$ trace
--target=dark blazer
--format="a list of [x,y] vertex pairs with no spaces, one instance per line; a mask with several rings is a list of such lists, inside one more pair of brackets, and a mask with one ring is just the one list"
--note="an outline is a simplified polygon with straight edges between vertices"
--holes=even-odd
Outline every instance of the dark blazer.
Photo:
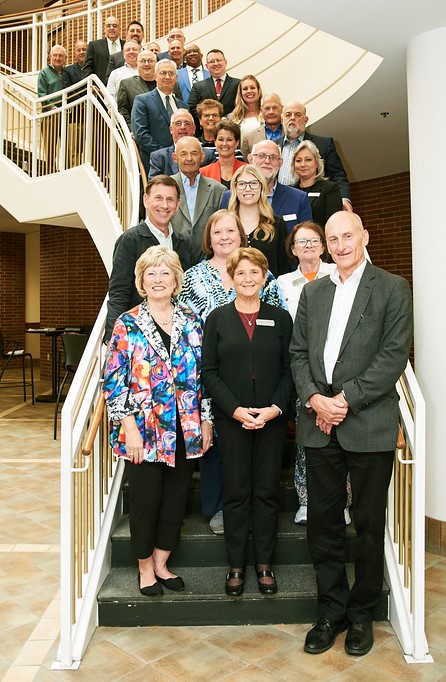
[[156,86],[156,81],[146,81],[138,75],[124,79],[120,82],[118,90],[117,99],[118,111],[125,119],[129,127],[131,127],[131,113],[134,100],[137,95],[146,93],[152,91]]
[[[84,71],[77,62],[75,63],[64,67],[62,71],[62,85],[64,89],[71,86],[82,81],[87,77]],[[73,94],[72,99],[76,99],[78,97],[86,91],[85,85],[78,90],[74,91],[79,94]]]
[[327,221],[335,212],[343,210],[342,198],[339,186],[335,183],[328,180],[318,179],[312,186],[301,189],[307,194],[311,204],[311,209],[313,216],[313,220],[322,227],[324,228]]
[[[207,98],[218,100],[216,92],[213,78],[209,77],[204,80],[194,84],[191,90],[189,98],[189,107],[198,128],[199,124],[196,109],[198,103]],[[226,75],[219,101],[220,101],[224,109],[223,115],[226,116],[233,111],[237,89],[240,79]]]
[[[134,137],[138,145],[141,157],[147,174],[149,173],[150,165],[150,155],[153,151],[170,146],[173,142],[169,128],[170,122],[165,106],[157,90],[155,88],[153,91],[136,96],[134,100],[131,115],[131,126]],[[188,105],[175,97],[174,100],[176,104],[177,108],[182,108],[189,109]]]
[[[114,247],[112,269],[109,282],[109,291],[108,310],[104,336],[105,341],[109,339],[116,319],[124,312],[133,308],[142,301],[135,287],[135,279],[134,270],[137,259],[150,247],[159,245],[158,241],[150,230],[145,221],[141,221],[137,226],[131,228],[118,237]],[[192,265],[189,247],[185,239],[180,235],[174,233],[172,237],[173,249],[177,252],[184,270],[188,269]]]
[[[90,41],[87,46],[87,50],[85,62],[83,68],[84,73],[87,76],[93,73],[98,76],[103,83],[106,84],[106,76],[110,55],[106,37],[98,40]],[[120,40],[121,45],[121,49],[124,44],[124,40]]]
[[212,398],[214,416],[222,418],[230,418],[237,407],[265,407],[275,403],[285,414],[294,388],[290,370],[288,349],[292,331],[292,320],[288,312],[280,308],[261,302],[258,320],[272,320],[274,325],[257,325],[251,342],[233,302],[215,309],[207,317],[203,342],[202,365],[203,380],[208,395]]
[[[325,165],[325,175],[330,180],[338,185],[341,192],[342,198],[350,199],[351,195],[350,187],[345,169],[340,158],[337,153],[333,138],[311,134],[306,131],[303,136],[303,140],[308,140],[313,142],[318,149]],[[283,139],[280,145],[283,148]]]
[[[172,154],[174,151],[174,144],[169,147],[154,151],[150,156],[150,168],[148,178],[149,179],[161,174],[165,174],[171,176],[179,172],[178,164],[175,163],[172,158]],[[215,154],[213,149],[202,148],[205,153],[205,158],[201,166],[202,167],[214,162],[215,160]]]
[[[398,396],[395,385],[406,366],[413,334],[412,305],[410,287],[406,280],[367,263],[358,288],[333,374],[333,387],[328,387],[324,366],[324,348],[336,286],[330,277],[323,277],[307,284],[303,289],[295,322],[290,349],[292,371],[298,395],[303,405],[315,392],[330,397],[343,390],[349,405],[349,411],[345,419],[335,430],[340,446],[348,451],[361,452],[392,451],[396,446],[398,423]],[[297,442],[309,447],[324,447],[330,442],[330,435],[322,432],[315,424],[315,413],[301,410],[296,435]]]
[[180,173],[172,176],[177,183],[180,189],[180,206],[178,211],[172,219],[172,225],[175,231],[189,241],[193,262],[195,264],[202,260],[204,256],[201,247],[202,238],[207,221],[210,216],[219,209],[222,194],[226,190],[223,185],[214,180],[203,177],[200,173],[198,176],[199,183],[196,198],[194,215],[191,219],[188,209],[183,184]]
[[[271,205],[275,215],[280,217],[284,220],[288,235],[297,223],[313,219],[312,212],[309,200],[304,191],[298,190],[296,194],[296,189],[277,182]],[[221,208],[227,208],[230,196],[230,190],[227,190],[222,197]]]
[[[183,67],[177,71],[177,82],[180,88],[181,93],[182,97],[185,101],[188,101],[192,86],[189,77],[189,73],[187,68]],[[209,71],[203,68],[203,79],[210,77]]]
[[106,82],[107,82],[111,72],[112,71],[117,68],[124,66],[125,63],[122,51],[109,56],[108,66],[106,72]]

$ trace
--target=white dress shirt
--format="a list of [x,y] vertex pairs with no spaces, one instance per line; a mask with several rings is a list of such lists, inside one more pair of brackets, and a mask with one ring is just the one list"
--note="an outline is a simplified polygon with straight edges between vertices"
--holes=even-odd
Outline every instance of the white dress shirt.
[[150,231],[155,237],[158,241],[161,246],[165,247],[170,250],[173,250],[172,239],[173,229],[170,222],[168,228],[168,233],[167,238],[165,234],[152,224],[148,218],[146,218],[145,221]]
[[367,263],[366,259],[362,262],[345,282],[341,282],[337,268],[330,274],[330,278],[336,284],[336,289],[328,327],[327,336],[324,349],[324,363],[326,376],[328,384],[332,384],[333,373],[338,357],[345,331],[360,281]]

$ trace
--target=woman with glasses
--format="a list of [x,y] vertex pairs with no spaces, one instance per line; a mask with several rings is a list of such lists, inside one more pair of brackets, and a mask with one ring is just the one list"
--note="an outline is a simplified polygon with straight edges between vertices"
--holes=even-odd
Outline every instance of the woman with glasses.
[[274,215],[271,206],[268,201],[268,192],[266,180],[261,172],[254,165],[246,164],[235,172],[230,185],[231,195],[229,201],[228,209],[236,213],[240,219],[247,237],[249,246],[259,249],[267,258],[270,270],[275,277],[289,271],[285,248],[285,242],[287,235],[286,225],[282,218]]
[[235,153],[239,143],[240,137],[240,129],[238,125],[230,121],[224,119],[218,123],[215,129],[215,147],[218,154],[218,160],[200,169],[200,173],[204,176],[215,180],[229,188],[231,180],[236,170],[246,164],[236,158]]
[[324,227],[329,217],[338,211],[343,210],[342,197],[338,185],[324,177],[324,162],[315,144],[307,139],[299,144],[294,153],[291,167],[296,181],[293,186],[307,193],[311,203],[312,214],[314,222]]
[[[324,229],[314,222],[306,221],[295,226],[286,241],[286,248],[287,254],[291,261],[297,264],[297,269],[292,272],[279,276],[278,281],[289,312],[294,321],[296,315],[300,297],[304,286],[309,282],[330,275],[337,265],[327,263],[327,250]],[[305,524],[307,520],[307,495],[305,451],[303,445],[297,444],[297,448],[295,468],[295,486],[299,502],[299,508],[295,517],[295,524]],[[348,482],[348,499],[345,514],[346,523],[351,523],[348,510],[351,504],[351,493],[350,486]],[[299,400],[296,400],[296,422],[298,419],[301,406]]]

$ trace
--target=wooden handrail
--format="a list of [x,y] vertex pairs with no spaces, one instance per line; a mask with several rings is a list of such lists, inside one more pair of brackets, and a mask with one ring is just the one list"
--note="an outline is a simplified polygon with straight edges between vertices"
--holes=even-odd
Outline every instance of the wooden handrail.
[[406,446],[406,442],[403,430],[400,423],[398,428],[397,447],[397,449],[404,449]]
[[91,454],[98,429],[101,422],[105,403],[105,398],[101,390],[98,397],[90,422],[82,447],[82,453],[85,457]]

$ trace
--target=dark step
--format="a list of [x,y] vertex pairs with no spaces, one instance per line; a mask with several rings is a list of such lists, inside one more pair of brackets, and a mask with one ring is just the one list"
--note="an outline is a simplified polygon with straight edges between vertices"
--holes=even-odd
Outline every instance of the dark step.
[[[238,598],[227,597],[224,592],[225,570],[220,567],[202,567],[178,566],[176,570],[185,580],[186,590],[178,594],[165,589],[163,597],[145,597],[139,593],[136,570],[132,568],[112,568],[98,595],[99,626],[132,627],[136,626],[231,625],[289,623],[312,623],[318,619],[314,571],[310,565],[276,565],[275,570],[280,591],[275,595],[267,597],[259,594],[255,573],[252,566],[247,569],[244,594]],[[380,601],[374,612],[374,620],[386,620],[388,611],[388,588],[385,584]],[[349,580],[354,570],[349,566]]]
[[[212,533],[206,518],[200,515],[191,515],[186,517],[183,525],[181,541],[169,561],[170,566],[202,567],[207,566],[226,567],[227,561],[223,534],[218,536]],[[274,564],[307,564],[311,563],[306,536],[306,527],[294,524],[294,512],[286,512],[279,515],[279,520]],[[112,567],[136,566],[136,561],[130,552],[130,538],[128,516],[123,516],[120,520],[112,535]],[[353,524],[347,528],[347,551],[348,561],[352,561],[354,548],[355,533]],[[254,563],[251,541],[248,550],[248,563]]]

